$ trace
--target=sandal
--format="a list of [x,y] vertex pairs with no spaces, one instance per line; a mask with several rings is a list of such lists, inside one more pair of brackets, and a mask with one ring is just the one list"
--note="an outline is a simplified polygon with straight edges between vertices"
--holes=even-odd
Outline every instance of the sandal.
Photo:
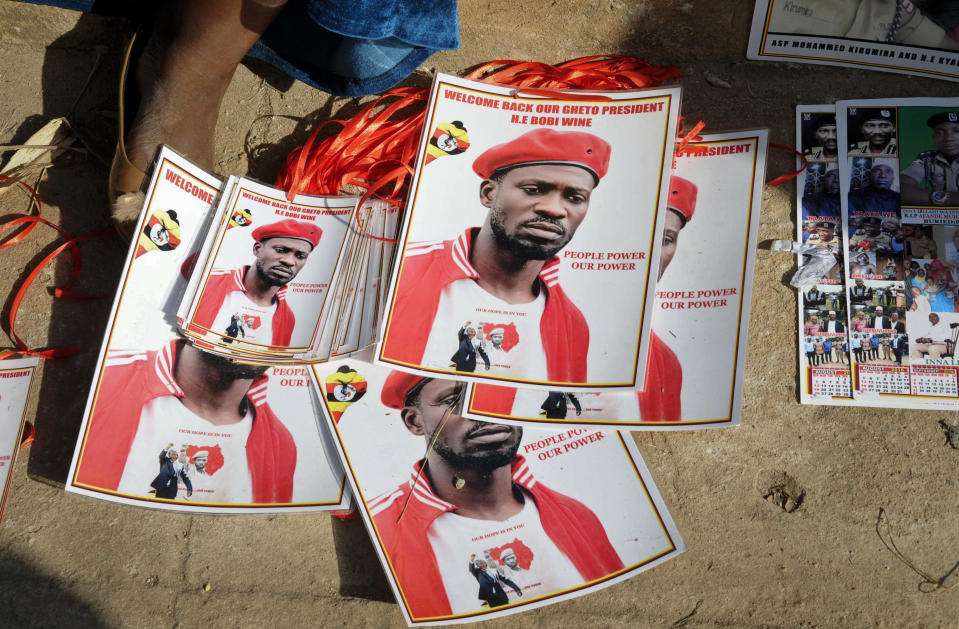
[[137,34],[133,35],[124,52],[119,83],[118,136],[117,146],[110,170],[108,188],[111,218],[120,237],[127,241],[132,240],[134,229],[145,199],[144,187],[147,180],[147,174],[132,163],[127,156],[125,141],[125,119],[127,112],[126,84],[130,71],[131,62]]

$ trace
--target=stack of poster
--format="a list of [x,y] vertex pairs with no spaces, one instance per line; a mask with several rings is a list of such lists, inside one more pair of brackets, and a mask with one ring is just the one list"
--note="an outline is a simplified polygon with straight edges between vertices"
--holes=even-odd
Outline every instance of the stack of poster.
[[680,88],[597,93],[577,92],[525,95],[506,88],[438,74],[431,94],[406,211],[402,216],[383,202],[357,207],[357,197],[294,197],[242,177],[221,182],[170,151],[161,152],[114,306],[70,473],[68,490],[123,503],[192,511],[231,512],[339,509],[355,501],[409,624],[445,624],[509,614],[581,595],[621,581],[683,552],[683,542],[629,434],[618,429],[664,430],[731,426],[739,423],[755,245],[768,139],[766,129],[710,134],[675,150]]
[[[350,504],[344,476],[325,431],[321,430],[306,372],[302,365],[278,366],[243,362],[198,348],[177,333],[175,311],[188,292],[191,274],[204,250],[207,233],[219,233],[224,223],[237,224],[229,230],[246,235],[252,228],[243,225],[269,224],[275,217],[248,203],[225,221],[215,212],[222,182],[164,147],[160,154],[117,293],[94,377],[67,484],[68,491],[128,504],[198,512],[292,511],[342,509]],[[302,203],[307,207],[348,208],[343,225],[349,218],[351,200],[323,200]],[[247,245],[247,257],[255,266],[253,248],[271,243],[265,236],[257,245]],[[242,191],[253,187],[239,182]]]
[[[834,125],[824,124],[826,107],[799,107],[798,133],[810,156],[832,157],[836,166],[809,167],[803,185],[801,236],[808,242],[833,243],[840,235],[821,228],[823,215],[840,206],[843,252],[836,257],[847,280],[843,291],[837,294],[825,276],[817,288],[800,297],[802,402],[953,410],[959,409],[959,363],[954,356],[959,330],[959,183],[956,166],[959,161],[959,99],[893,99],[837,102]],[[831,351],[824,348],[826,339],[832,340]]]
[[756,238],[767,145],[766,129],[706,135],[689,145],[675,158],[654,302],[650,357],[646,367],[645,389],[641,391],[541,391],[481,383],[472,384],[466,392],[466,415],[476,419],[652,430],[668,430],[724,427],[739,424]]
[[954,1],[864,0],[756,0],[747,54],[750,59],[835,65],[919,75],[950,80],[959,80],[959,9]]
[[315,388],[362,517],[409,625],[457,623],[505,615],[578,596],[626,579],[683,551],[683,543],[629,435],[616,428],[663,429],[729,426],[738,424],[755,244],[767,142],[766,130],[708,135],[673,154],[678,89],[610,93],[599,103],[589,94],[525,97],[510,90],[440,75],[434,85],[387,303],[373,365],[355,358],[310,365]]
[[392,261],[392,236],[395,232],[398,209],[383,202],[368,203],[357,209],[358,197],[310,197],[301,195],[288,202],[284,192],[245,178],[230,177],[222,191],[212,227],[191,265],[195,267],[178,309],[177,320],[181,333],[199,348],[241,361],[271,364],[322,360],[360,350],[374,342],[382,296],[382,281]]

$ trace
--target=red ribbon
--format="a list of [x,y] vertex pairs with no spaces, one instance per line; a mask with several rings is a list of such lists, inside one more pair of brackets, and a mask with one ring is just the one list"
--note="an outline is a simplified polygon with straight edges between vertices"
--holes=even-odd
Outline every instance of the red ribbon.
[[[79,350],[74,346],[37,350],[31,349],[16,332],[16,319],[23,300],[30,287],[46,265],[68,248],[71,254],[71,276],[66,283],[54,289],[54,297],[60,298],[96,299],[112,295],[112,293],[92,295],[71,290],[82,268],[82,257],[78,243],[91,238],[116,234],[113,229],[102,230],[77,237],[73,237],[61,227],[39,216],[20,216],[0,225],[0,235],[19,226],[26,226],[21,231],[12,235],[0,244],[0,249],[6,248],[23,241],[30,232],[39,224],[50,226],[59,232],[66,240],[43,258],[29,273],[15,294],[9,313],[9,334],[17,346],[16,350],[0,350],[0,359],[18,356],[35,356],[43,358],[58,358],[75,354]],[[13,181],[26,189],[32,197],[31,208],[35,203],[38,213],[41,207],[39,197],[34,189],[22,181],[1,175],[0,178]]]
[[[424,88],[398,88],[389,91],[363,108],[349,120],[331,120],[319,126],[303,145],[290,153],[275,182],[276,186],[287,191],[287,199],[292,200],[297,194],[338,195],[350,184],[367,190],[359,206],[373,194],[393,205],[400,205],[407,196],[430,91]],[[555,90],[581,90],[600,91],[638,89],[659,85],[665,80],[681,76],[679,68],[655,66],[644,60],[626,56],[605,55],[579,58],[554,66],[542,63],[503,60],[487,62],[472,69],[464,78],[518,88],[513,97],[521,93],[557,97]],[[563,97],[600,102],[610,99],[602,95],[564,95]],[[334,123],[342,127],[337,133],[321,138],[328,125]],[[396,239],[374,237],[391,243]]]
[[807,168],[807,161],[804,155],[792,147],[770,142],[770,147],[791,152],[798,156],[801,161],[801,166],[796,170],[778,176],[766,183],[771,186],[780,185],[796,177]]

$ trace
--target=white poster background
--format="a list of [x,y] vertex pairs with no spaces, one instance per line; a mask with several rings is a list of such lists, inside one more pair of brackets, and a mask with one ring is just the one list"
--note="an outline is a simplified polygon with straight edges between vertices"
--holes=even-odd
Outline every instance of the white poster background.
[[[635,392],[577,393],[584,413],[577,416],[572,408],[564,420],[547,419],[538,413],[545,396],[544,392],[518,389],[512,417],[483,415],[483,408],[471,402],[467,416],[490,421],[551,423],[564,426],[619,427],[641,430],[666,430],[728,426],[739,424],[755,250],[766,161],[767,129],[702,135],[702,141],[691,143],[692,150],[722,151],[746,146],[746,152],[697,156],[691,152],[677,158],[674,173],[694,183],[698,189],[695,213],[680,233],[674,257],[656,287],[652,330],[676,355],[682,367],[682,422],[657,422],[640,416]],[[724,301],[724,306],[702,307]],[[723,289],[734,289],[734,294],[715,294],[729,291]]]
[[26,411],[34,376],[39,362],[37,358],[28,358],[24,359],[9,359],[0,361],[0,522],[12,481],[12,472],[25,425]]
[[[614,99],[611,103],[502,97],[513,90],[440,74],[434,82],[434,99],[439,99],[424,127],[423,145],[438,123],[460,120],[469,132],[470,147],[462,154],[442,156],[422,166],[423,148],[401,237],[401,247],[424,241],[457,239],[467,228],[482,226],[489,210],[480,204],[479,190],[482,180],[472,169],[473,161],[486,150],[538,128],[585,132],[601,137],[612,145],[608,172],[592,192],[588,212],[572,239],[560,253],[559,283],[587,320],[590,331],[588,377],[593,387],[641,389],[653,288],[658,265],[659,235],[662,230],[664,194],[656,195],[668,183],[668,165],[671,155],[680,88],[604,93]],[[618,252],[642,252],[646,259],[634,260],[636,271],[603,271],[574,269],[570,251],[605,253]],[[442,97],[449,90],[462,92],[468,88],[501,102],[516,102],[558,106],[561,113],[540,114],[505,111]],[[622,115],[562,114],[562,107],[588,107],[601,111],[603,106],[640,98],[667,99],[662,111]],[[550,124],[510,123],[512,116],[556,119]],[[561,126],[563,118],[589,118],[592,125],[587,127]],[[401,248],[390,289],[391,299],[395,294],[396,278],[405,249]],[[456,352],[456,329],[450,331],[450,353]],[[478,368],[472,378],[495,380]],[[590,388],[584,385],[565,384],[566,388]],[[404,365],[383,362],[387,366],[405,369]],[[470,374],[456,373],[456,378],[470,379]],[[380,349],[377,359],[390,360]],[[535,383],[526,380],[520,386],[535,387]],[[631,384],[637,360],[636,385]]]
[[[591,509],[602,523],[610,541],[627,568],[624,573],[586,588],[526,604],[522,601],[490,612],[416,622],[403,604],[399,590],[418,587],[416,583],[397,584],[387,562],[367,506],[368,501],[409,481],[414,463],[425,455],[425,437],[412,435],[401,422],[400,411],[383,406],[380,399],[382,385],[391,370],[354,360],[342,360],[312,366],[320,396],[325,398],[325,379],[344,364],[362,374],[368,384],[363,398],[348,407],[336,424],[327,413],[327,419],[357,498],[357,506],[366,523],[408,625],[461,623],[510,614],[585,594],[630,577],[683,551],[684,545],[631,437],[626,433],[605,430],[603,438],[551,458],[543,454],[548,448],[537,446],[560,433],[534,428],[525,429],[519,453],[524,456],[536,481],[579,501]],[[571,429],[559,447],[563,449],[566,443],[588,435],[589,431]]]

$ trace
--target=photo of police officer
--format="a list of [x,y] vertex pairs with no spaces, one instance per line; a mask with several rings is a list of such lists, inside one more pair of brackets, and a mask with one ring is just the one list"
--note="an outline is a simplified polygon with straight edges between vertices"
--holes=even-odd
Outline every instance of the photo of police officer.
[[838,157],[837,126],[834,114],[820,114],[808,113],[803,115],[801,123],[803,138],[802,144],[804,148],[803,153],[807,160],[822,161],[835,161]]
[[904,236],[900,220],[895,216],[868,214],[858,214],[849,216],[849,254],[851,260],[858,252],[871,251],[896,254],[901,254],[904,248]]
[[848,109],[850,139],[854,141],[849,145],[849,155],[886,156],[897,156],[897,108],[859,108]]
[[[933,207],[959,207],[959,109],[949,109],[935,112],[925,120],[925,133],[930,140],[927,144],[928,148],[913,156],[903,156],[904,161],[900,176],[903,205]],[[919,128],[913,132],[918,136],[923,133]]]

